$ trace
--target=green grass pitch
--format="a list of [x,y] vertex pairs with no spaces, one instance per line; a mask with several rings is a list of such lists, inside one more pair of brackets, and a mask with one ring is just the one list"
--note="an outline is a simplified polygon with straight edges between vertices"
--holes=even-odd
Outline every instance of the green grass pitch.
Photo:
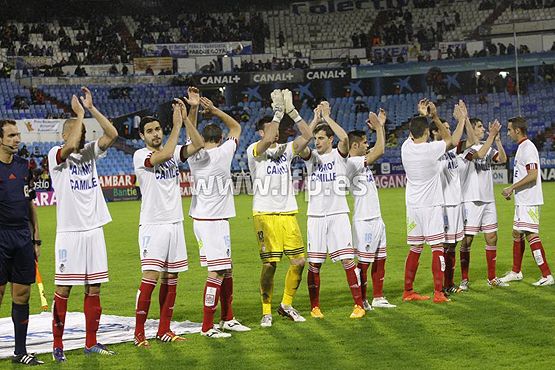
[[[430,302],[401,303],[404,263],[408,249],[405,243],[404,189],[385,189],[380,191],[383,217],[387,228],[388,246],[388,261],[386,267],[385,296],[399,308],[392,310],[374,310],[361,320],[348,319],[353,303],[341,265],[327,261],[322,268],[321,303],[325,320],[311,319],[305,271],[294,305],[308,320],[304,323],[295,323],[284,320],[275,313],[275,309],[280,302],[287,265],[285,260],[278,266],[274,293],[274,327],[260,328],[261,308],[258,288],[260,265],[252,222],[250,196],[236,196],[235,201],[238,216],[231,221],[234,270],[234,309],[236,317],[253,330],[248,333],[235,333],[230,339],[215,340],[193,335],[188,342],[167,344],[153,343],[151,351],[137,349],[130,343],[111,346],[119,354],[114,357],[85,357],[81,351],[67,352],[68,362],[61,366],[52,363],[50,355],[39,355],[47,363],[44,368],[174,369],[179,368],[303,369],[386,368],[509,368],[552,368],[555,361],[555,310],[555,287],[534,288],[531,284],[541,276],[527,246],[523,267],[524,281],[511,284],[508,288],[490,289],[486,283],[486,269],[483,236],[475,238],[471,257],[471,291],[455,295],[450,303],[437,306]],[[102,288],[103,313],[133,316],[136,292],[140,281],[140,267],[137,240],[140,203],[136,202],[109,203],[113,221],[105,227],[111,281]],[[174,319],[200,322],[202,318],[203,290],[207,270],[199,266],[198,249],[193,235],[191,219],[187,218],[185,224],[190,270],[180,275]],[[41,269],[49,302],[53,292],[55,207],[39,208],[42,239]],[[499,217],[498,268],[499,276],[510,269],[512,261],[512,233],[513,202],[504,201],[500,195],[502,186],[495,187]],[[551,201],[555,196],[555,183],[544,183],[543,188],[547,205],[542,208],[541,235],[551,267],[555,269],[554,232],[555,207]],[[428,247],[422,255],[415,286],[419,292],[432,294],[431,254]],[[69,300],[69,311],[82,311],[82,288],[76,286]],[[306,236],[306,202],[299,196],[301,229]],[[34,286],[30,310],[36,314],[41,308],[37,290]],[[10,298],[7,292],[0,313],[3,318],[9,316]],[[150,317],[158,317],[157,289],[153,296]],[[4,360],[0,362],[0,368],[21,368]],[[183,199],[183,207],[186,215],[191,199]],[[456,282],[460,279],[457,254]]]

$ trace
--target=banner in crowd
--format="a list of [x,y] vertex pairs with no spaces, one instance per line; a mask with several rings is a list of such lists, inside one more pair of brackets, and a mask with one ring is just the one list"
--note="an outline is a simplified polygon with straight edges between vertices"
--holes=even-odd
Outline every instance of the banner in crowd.
[[320,1],[311,1],[295,2],[291,4],[291,11],[294,15],[309,14],[325,14],[339,12],[347,12],[364,9],[370,9],[374,8],[376,0],[371,1],[369,0],[324,0]]
[[[224,74],[204,75],[196,75],[192,77],[196,85],[203,86],[227,86],[234,85],[236,86],[255,85],[277,83],[302,83],[305,79],[305,71],[298,69],[293,70],[277,71],[267,71],[261,72]],[[323,71],[322,74],[317,76],[323,76]],[[334,70],[338,73],[338,70]]]
[[143,47],[144,55],[148,56],[165,57],[179,57],[200,56],[215,55],[213,56],[234,55],[248,55],[252,54],[252,41],[235,41],[233,42],[209,43],[188,43],[160,44],[144,44]]
[[[97,336],[100,343],[107,344],[114,344],[134,341],[135,317],[127,317],[103,314],[100,320]],[[36,353],[40,354],[52,352],[52,312],[43,312],[29,317],[29,324],[27,334],[27,349],[29,353]],[[84,313],[78,312],[67,312],[64,330],[64,351],[83,349],[86,333]],[[14,345],[13,324],[11,317],[0,318],[0,358],[9,358],[13,356]],[[172,331],[179,335],[186,334],[198,334],[201,329],[201,324],[187,320],[182,322],[171,322]],[[145,324],[145,335],[147,339],[155,338],[158,326],[158,320],[148,319]]]
[[314,80],[324,80],[347,79],[351,79],[351,68],[335,68],[333,69],[307,70],[305,72],[305,77],[304,75],[305,80],[309,81]]
[[152,68],[153,71],[168,70],[173,71],[173,57],[145,57],[143,58],[133,58],[134,72],[139,73],[145,72],[148,67]]
[[387,54],[395,59],[397,57],[401,55],[406,59],[408,54],[409,46],[407,43],[402,45],[377,46],[373,46],[371,51],[374,58],[379,57],[383,57]]
[[39,207],[44,206],[51,206],[56,204],[56,197],[54,191],[37,191],[36,193],[36,197],[33,201],[35,205],[35,206]]
[[50,66],[54,63],[52,56],[18,56],[14,57],[7,58],[15,65],[16,69],[33,68],[35,67]]
[[447,49],[450,47],[454,53],[458,46],[461,50],[466,49],[471,56],[475,51],[479,51],[483,49],[484,45],[483,41],[454,41],[450,42],[439,42],[439,49],[443,54],[447,53]]
[[22,120],[17,120],[23,122],[25,130],[24,132],[28,132],[29,133],[33,132],[42,133],[56,133],[61,131],[63,123],[66,120],[60,119],[26,119]]

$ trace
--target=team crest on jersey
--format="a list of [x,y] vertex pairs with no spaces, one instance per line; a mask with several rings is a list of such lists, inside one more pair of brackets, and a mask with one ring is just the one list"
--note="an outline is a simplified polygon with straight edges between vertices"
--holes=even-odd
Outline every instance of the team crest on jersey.
[[65,266],[62,262],[62,264],[60,264],[59,269],[60,272],[64,272],[65,268]]
[[260,231],[257,233],[259,241],[263,241],[264,240],[264,236],[263,231]]
[[143,258],[147,258],[146,257],[148,253],[148,250],[146,249],[144,249],[143,252]]
[[230,256],[230,249],[227,249],[226,252],[226,254],[229,258]]

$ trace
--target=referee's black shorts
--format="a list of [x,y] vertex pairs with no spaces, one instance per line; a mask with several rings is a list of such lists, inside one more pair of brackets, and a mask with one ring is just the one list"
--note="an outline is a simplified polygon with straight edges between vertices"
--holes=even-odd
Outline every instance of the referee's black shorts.
[[4,285],[8,282],[29,285],[35,282],[35,254],[30,229],[11,230],[7,229],[0,229],[0,285]]

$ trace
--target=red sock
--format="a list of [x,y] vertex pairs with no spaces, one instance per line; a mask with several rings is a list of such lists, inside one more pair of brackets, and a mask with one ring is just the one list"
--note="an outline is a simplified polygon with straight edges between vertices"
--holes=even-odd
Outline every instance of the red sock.
[[517,273],[521,272],[522,262],[525,249],[525,244],[524,239],[521,234],[518,239],[513,239],[513,264],[512,271],[516,273]]
[[432,269],[434,284],[434,292],[441,292],[443,287],[444,276],[445,264],[445,260],[443,247],[432,247]]
[[98,330],[102,309],[100,303],[100,298],[98,294],[94,295],[89,294],[85,294],[84,303],[84,310],[86,326],[86,347],[89,348],[97,344],[97,340],[96,335]]
[[173,311],[176,297],[177,278],[172,279],[167,279],[167,291],[165,295],[165,300],[161,307],[159,326],[158,331],[158,335],[161,336],[170,331],[170,323],[173,315]]
[[67,310],[67,304],[68,298],[55,293],[54,297],[54,301],[52,309],[53,316],[52,321],[52,330],[54,338],[53,344],[53,348],[63,348],[63,343],[62,339],[64,330],[65,321]]
[[161,282],[159,292],[159,298],[160,316],[161,316],[164,303],[165,302],[168,291],[168,283],[167,279],[161,279]]
[[454,273],[456,261],[456,254],[454,248],[444,248],[445,263],[444,282],[444,287],[448,288],[454,286]]
[[361,293],[361,288],[359,284],[355,264],[352,260],[349,264],[343,266],[345,270],[347,279],[351,292],[353,299],[355,304],[361,307],[363,306],[362,298]]
[[208,277],[206,281],[204,292],[204,302],[203,313],[202,332],[206,332],[213,328],[214,322],[214,314],[216,310],[222,286],[222,280],[215,278]]
[[405,276],[404,291],[412,291],[416,273],[418,268],[420,255],[423,248],[415,246],[411,246],[411,248],[407,257],[405,265]]
[[534,258],[537,264],[541,271],[543,277],[546,277],[552,274],[549,267],[545,256],[545,252],[541,241],[538,235],[529,240],[531,250]]
[[226,274],[225,272],[223,281],[221,285],[220,302],[221,300],[221,320],[226,321],[232,320],[234,316],[232,307],[233,295],[233,283],[232,272]]
[[321,263],[309,263],[307,282],[311,304],[311,308],[318,307],[320,306],[319,300],[320,278],[320,271]]
[[144,335],[144,325],[147,319],[150,305],[151,301],[151,296],[154,289],[156,285],[156,280],[150,280],[143,277],[140,287],[138,291],[136,303],[136,319],[135,336],[140,334]]
[[373,262],[372,267],[371,274],[373,286],[373,297],[376,298],[383,297],[383,287],[385,272],[385,258],[381,259],[377,259]]
[[496,276],[496,258],[497,250],[496,246],[486,246],[486,255],[488,276],[488,280],[493,280]]
[[365,262],[359,262],[357,266],[359,270],[360,275],[361,291],[361,296],[363,301],[367,299],[367,281],[368,279],[367,274],[370,264]]
[[460,258],[461,272],[462,280],[469,280],[469,274],[470,252],[470,247],[461,245],[460,252]]

